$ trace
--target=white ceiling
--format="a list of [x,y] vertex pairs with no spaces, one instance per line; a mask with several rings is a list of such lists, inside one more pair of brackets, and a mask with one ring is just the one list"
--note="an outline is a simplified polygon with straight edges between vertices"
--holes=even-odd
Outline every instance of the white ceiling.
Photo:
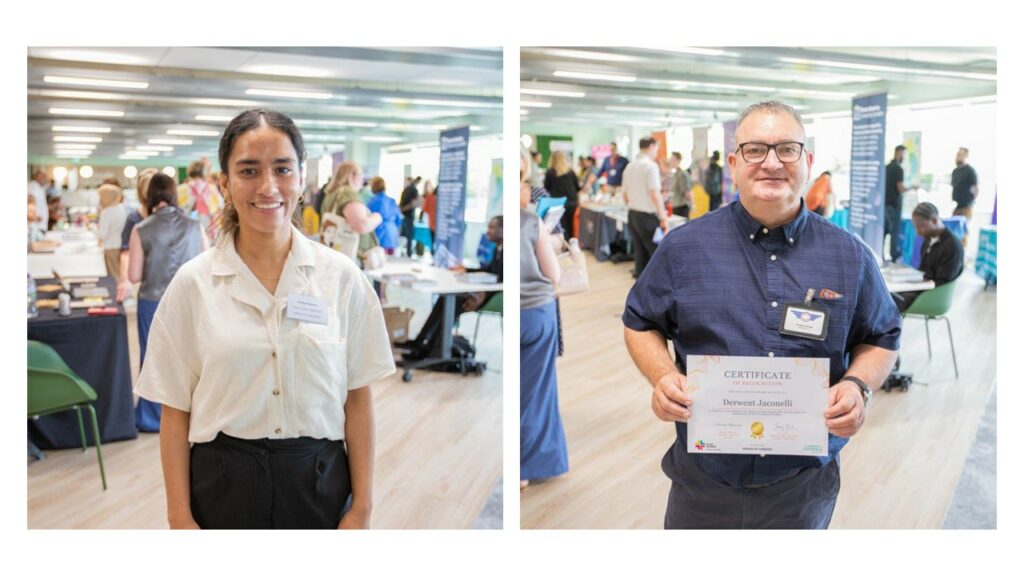
[[[88,161],[97,163],[181,165],[201,156],[215,157],[218,136],[170,136],[168,130],[199,129],[220,133],[227,121],[220,119],[196,119],[200,115],[230,117],[246,109],[258,106],[281,110],[299,123],[311,152],[331,151],[363,140],[372,146],[428,141],[446,127],[470,125],[479,135],[501,132],[501,48],[421,48],[241,47],[237,48],[175,47],[104,48],[34,47],[28,48],[28,143],[31,163],[57,162],[55,136],[81,136],[102,138],[91,152]],[[153,139],[192,139],[190,145],[175,145],[147,161],[119,159],[122,154]],[[145,89],[54,84],[43,80],[48,76],[149,83]],[[329,93],[328,100],[246,94],[250,88]],[[98,118],[51,112],[55,109],[85,109],[124,112],[121,118]],[[111,128],[107,134],[54,133],[53,126],[87,126]],[[345,122],[362,123],[346,127]]]
[[[995,98],[996,48],[937,47],[871,48],[820,47],[806,48],[750,47],[688,48],[524,47],[521,51],[520,88],[574,92],[577,96],[520,94],[521,100],[538,102],[549,107],[523,106],[520,118],[527,130],[578,124],[600,124],[612,127],[632,126],[655,127],[702,125],[734,118],[746,106],[759,100],[776,99],[792,104],[803,114],[849,111],[852,96],[887,91],[891,107],[958,99]],[[563,74],[612,74],[620,79],[572,78]]]

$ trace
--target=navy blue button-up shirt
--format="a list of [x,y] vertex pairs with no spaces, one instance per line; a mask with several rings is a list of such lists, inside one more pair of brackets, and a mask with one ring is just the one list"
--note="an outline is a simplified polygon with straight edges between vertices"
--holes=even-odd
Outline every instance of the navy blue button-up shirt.
[[[673,343],[678,369],[686,374],[686,355],[811,357],[830,358],[830,384],[835,385],[847,371],[852,350],[861,343],[897,351],[901,330],[900,317],[869,248],[857,238],[802,206],[799,216],[790,223],[769,231],[753,219],[738,201],[673,230],[663,240],[627,298],[623,321],[626,327],[638,331],[656,330]],[[825,457],[687,453],[687,425],[676,422],[677,440],[662,462],[663,470],[675,481],[681,466],[696,466],[719,481],[732,486],[744,487],[768,484],[793,476],[803,468],[824,466],[836,457],[848,439],[829,435],[829,455]],[[779,329],[785,304],[803,302],[808,289],[831,291],[840,297],[826,299],[816,296],[814,303],[831,310],[826,340],[821,341],[780,334]]]
[[605,175],[607,184],[611,186],[621,186],[622,178],[625,167],[629,162],[628,158],[621,156],[617,156],[617,161],[613,164],[611,163],[612,157],[610,156],[603,160],[598,176]]

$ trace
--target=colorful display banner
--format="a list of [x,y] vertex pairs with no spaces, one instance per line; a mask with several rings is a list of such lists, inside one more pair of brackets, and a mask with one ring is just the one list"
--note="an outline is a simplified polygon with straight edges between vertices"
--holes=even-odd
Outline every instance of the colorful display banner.
[[906,149],[904,155],[904,184],[909,188],[920,184],[921,176],[921,131],[913,131],[911,132],[904,132],[902,144]]
[[469,126],[442,131],[440,137],[440,160],[438,184],[436,189],[437,199],[437,234],[434,245],[434,265],[449,268],[461,264],[463,251],[469,134]]
[[727,159],[729,153],[736,151],[736,142],[735,138],[736,120],[728,121],[723,124],[724,135],[723,160],[723,205],[738,200],[739,196],[738,190],[735,185]]
[[881,260],[884,232],[884,210],[885,168],[884,155],[887,103],[887,92],[854,99],[852,105],[852,131],[850,181],[850,211],[849,230],[860,237],[875,253],[876,260]]

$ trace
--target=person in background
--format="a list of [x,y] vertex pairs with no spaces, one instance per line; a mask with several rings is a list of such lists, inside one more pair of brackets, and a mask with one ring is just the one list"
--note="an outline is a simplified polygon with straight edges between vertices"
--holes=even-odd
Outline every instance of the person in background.
[[903,249],[902,213],[903,195],[906,190],[903,180],[905,175],[901,166],[904,156],[905,146],[899,144],[895,149],[893,159],[886,167],[885,182],[885,223],[884,234],[889,236],[891,261],[894,265],[899,262],[902,257]]
[[208,158],[206,162],[199,160],[191,162],[188,167],[188,179],[177,188],[179,207],[186,215],[190,216],[195,213],[205,234],[211,239],[216,236],[216,225],[215,220],[217,215],[223,207],[223,199],[217,187],[208,183],[208,177],[211,173]]
[[830,210],[830,202],[833,197],[831,182],[831,173],[825,170],[814,182],[809,189],[806,198],[806,204],[808,209],[824,217],[828,217]]
[[45,236],[45,232],[40,223],[40,217],[38,216],[35,196],[31,194],[27,194],[27,223],[28,227],[27,238],[27,243],[30,248],[32,244],[43,240]]
[[[444,317],[443,301],[439,299],[435,304],[431,312],[417,336],[401,346],[410,350],[403,354],[403,359],[411,361],[421,360],[438,352]],[[486,234],[489,241],[495,243],[494,257],[485,267],[468,269],[460,266],[453,268],[454,272],[461,273],[486,272],[497,276],[497,283],[503,282],[503,215],[497,215],[489,221]],[[464,293],[456,297],[454,307],[456,315],[477,310],[497,293],[493,292]]]
[[355,162],[350,160],[339,164],[325,192],[325,196],[321,209],[321,222],[323,222],[323,214],[332,213],[342,217],[351,230],[360,236],[356,255],[357,261],[361,261],[367,250],[379,245],[374,231],[382,222],[380,215],[373,214],[359,198],[358,188],[363,182],[362,168]]
[[53,197],[48,198],[47,202],[48,206],[48,222],[45,229],[54,230],[58,229],[60,225],[66,221],[66,217],[64,212],[62,196],[58,195]]
[[[956,156],[956,166],[951,175],[952,193],[952,198],[956,205],[953,212],[953,216],[964,216],[969,223],[973,215],[973,206],[979,193],[977,173],[967,161],[969,150],[964,147],[960,147]],[[965,234],[962,241],[964,246],[967,246],[969,234]]]
[[155,168],[147,168],[138,172],[136,176],[136,195],[140,204],[138,209],[127,214],[122,233],[119,260],[119,280],[116,297],[117,301],[122,302],[129,298],[132,292],[133,284],[129,277],[128,271],[129,265],[129,247],[131,234],[135,226],[144,220],[148,214],[146,193],[151,177],[159,171]]
[[[958,278],[963,271],[964,251],[962,243],[944,224],[940,218],[938,208],[931,203],[921,202],[915,208],[912,214],[912,221],[918,235],[924,239],[920,253],[920,262],[918,269],[922,271],[924,280],[930,280],[935,282],[936,287],[949,283]],[[922,291],[893,293],[894,300],[901,313],[905,312],[923,292]]]
[[672,152],[668,160],[669,166],[673,174],[673,178],[671,186],[671,201],[673,214],[686,218],[688,218],[692,201],[691,183],[688,171],[682,168],[682,154],[678,152]]
[[49,198],[61,195],[57,187],[54,179],[50,179],[49,185],[46,190],[46,197]]
[[50,179],[46,172],[40,169],[38,169],[33,172],[32,180],[28,183],[28,194],[32,196],[35,200],[36,206],[36,211],[40,226],[44,229],[48,229],[49,213],[46,192],[44,186]]
[[[371,383],[395,371],[380,303],[370,283],[350,259],[303,236],[293,217],[304,187],[303,163],[306,157],[301,133],[289,117],[259,108],[240,113],[226,127],[220,141],[221,188],[227,200],[217,246],[182,266],[165,292],[150,335],[150,355],[135,388],[140,396],[163,406],[160,446],[170,528],[237,529],[350,529],[369,528],[373,504],[374,418]],[[286,303],[290,296],[304,296],[302,309]]]
[[600,186],[598,182],[598,172],[595,159],[591,156],[587,156],[581,159],[584,163],[585,169],[580,181],[582,183],[581,192],[587,193],[590,199],[596,198],[600,192]]
[[413,253],[412,248],[415,218],[415,211],[419,204],[419,194],[417,187],[422,178],[418,176],[411,179],[402,192],[399,203],[399,207],[403,218],[401,224],[401,235],[406,238],[407,246],[406,254],[411,257]]
[[529,204],[532,193],[527,171],[521,170],[520,197],[520,488],[525,490],[531,481],[563,475],[569,470],[567,443],[559,412],[558,403],[556,362],[559,348],[558,323],[556,312],[555,288],[560,280],[560,269],[549,236],[538,216],[524,208]]
[[373,193],[370,187],[370,179],[364,179],[360,188],[358,192],[359,201],[367,205],[373,196]]
[[659,227],[665,234],[669,231],[667,214],[661,194],[661,180],[657,164],[654,159],[657,155],[659,144],[653,137],[645,137],[640,140],[640,152],[635,160],[627,165],[623,177],[623,198],[629,208],[628,215],[628,225],[633,237],[634,277],[639,279],[658,246],[654,243],[654,236]]
[[433,252],[433,239],[436,234],[437,202],[437,197],[436,190],[431,180],[424,181],[424,191],[421,209],[421,221],[426,216],[431,236],[431,244],[430,248]]
[[571,169],[571,164],[565,152],[561,151],[555,151],[551,158],[550,168],[545,173],[543,185],[552,198],[566,198],[565,209],[561,218],[561,225],[566,241],[573,237],[573,225],[575,213],[578,206],[578,193],[580,186],[576,175]]
[[598,178],[605,177],[608,188],[607,191],[610,197],[615,197],[621,188],[624,171],[629,162],[629,159],[618,154],[618,148],[616,142],[610,142],[611,155],[604,159],[598,173]]
[[[129,241],[129,255],[128,278],[132,283],[142,283],[138,294],[137,313],[140,353],[140,366],[144,369],[150,328],[163,295],[179,268],[208,247],[208,240],[197,221],[190,218],[177,207],[178,196],[174,179],[161,172],[156,172],[151,176],[145,193],[148,218],[133,227]],[[158,432],[160,428],[161,410],[159,404],[140,398],[135,411],[137,428],[144,432]]]
[[543,181],[545,172],[542,168],[543,164],[543,155],[538,151],[533,151],[530,156],[532,165],[531,168],[531,185],[534,187],[543,187]]
[[719,164],[720,158],[720,152],[715,150],[709,160],[708,166],[704,173],[704,187],[709,197],[709,212],[714,210],[721,206],[723,193],[723,175],[722,168]]
[[100,200],[100,210],[97,233],[99,245],[104,248],[104,259],[108,275],[113,277],[116,283],[120,283],[121,279],[120,258],[123,232],[128,214],[123,202],[123,193],[119,187],[108,185],[103,185],[98,189]]
[[401,222],[401,214],[395,201],[386,194],[384,179],[379,176],[374,176],[370,181],[370,187],[374,195],[367,206],[370,211],[381,216],[382,222],[375,230],[379,244],[389,256],[393,254],[398,245],[399,231],[399,226]]

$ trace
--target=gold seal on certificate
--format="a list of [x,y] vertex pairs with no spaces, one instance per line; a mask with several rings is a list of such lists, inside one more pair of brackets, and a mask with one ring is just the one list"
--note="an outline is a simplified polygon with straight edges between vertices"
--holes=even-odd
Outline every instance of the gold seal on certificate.
[[824,414],[828,404],[829,374],[829,358],[789,358],[698,356],[687,356],[687,390],[692,396],[691,416],[687,423],[688,451],[692,453],[717,454],[790,455],[823,456],[828,455],[828,435]]

